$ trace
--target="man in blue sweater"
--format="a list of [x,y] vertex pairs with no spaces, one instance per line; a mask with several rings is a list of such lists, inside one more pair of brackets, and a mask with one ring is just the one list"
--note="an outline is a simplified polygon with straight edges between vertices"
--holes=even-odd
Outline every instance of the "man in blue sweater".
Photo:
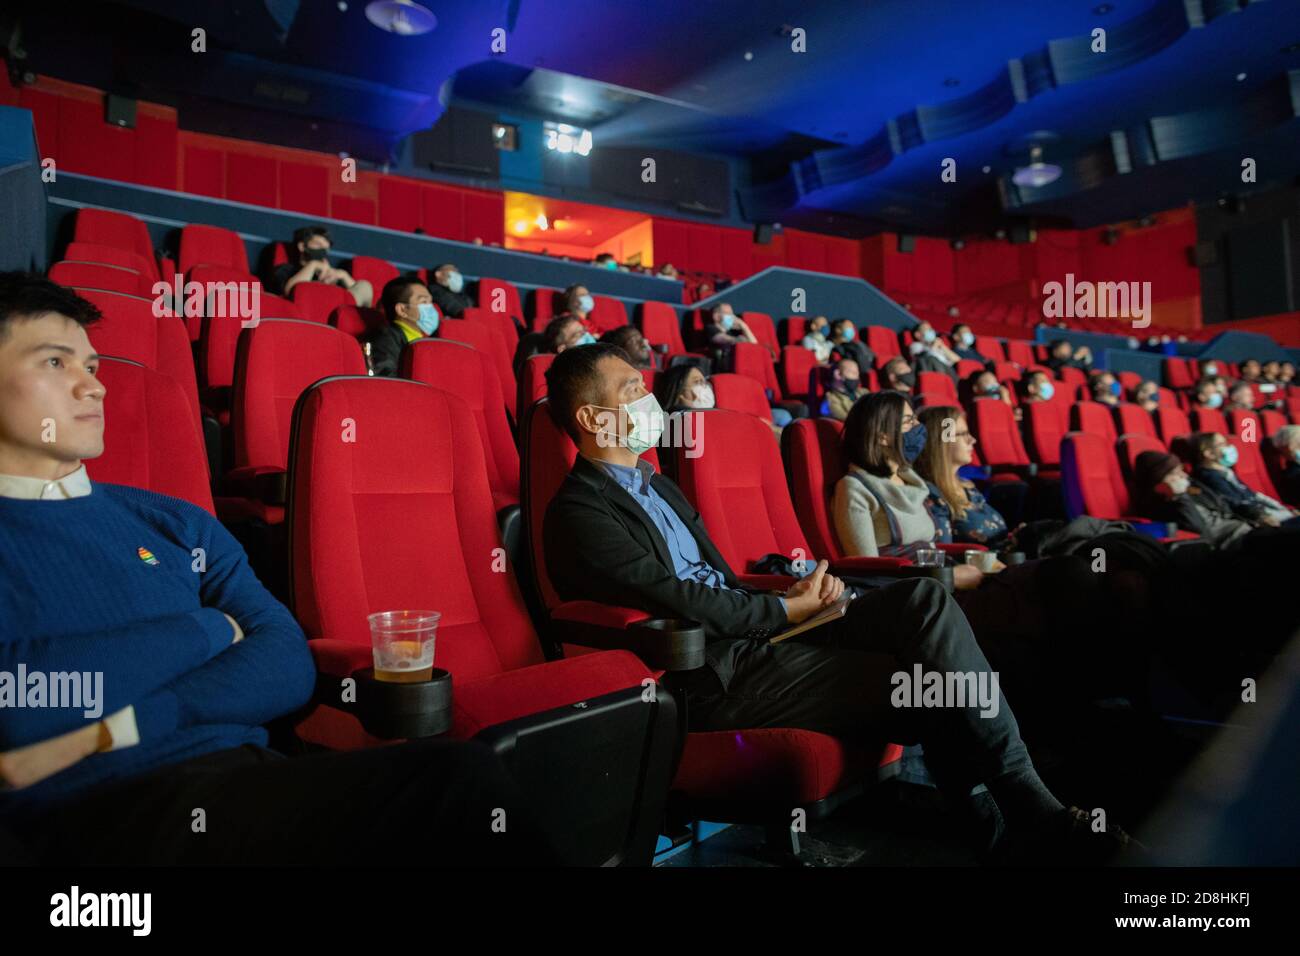
[[[269,749],[263,725],[308,703],[316,675],[302,629],[252,574],[242,549],[214,517],[190,503],[135,488],[90,482],[82,461],[102,453],[105,387],[96,379],[97,358],[83,327],[100,317],[93,305],[51,282],[15,273],[0,273],[0,831],[0,842],[21,841],[20,854],[38,862],[147,863],[194,862],[500,862],[546,859],[548,852],[495,758],[476,745],[430,741],[374,750],[286,759]],[[510,836],[492,832],[493,810],[510,807]]]

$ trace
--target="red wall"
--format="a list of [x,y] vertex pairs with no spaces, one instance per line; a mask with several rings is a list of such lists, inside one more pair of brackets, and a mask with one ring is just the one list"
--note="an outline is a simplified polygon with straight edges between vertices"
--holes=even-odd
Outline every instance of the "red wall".
[[788,229],[774,236],[769,245],[754,244],[750,230],[655,217],[652,222],[655,265],[670,263],[679,269],[695,272],[716,273],[740,280],[774,265],[854,276],[860,275],[860,245],[857,241]]

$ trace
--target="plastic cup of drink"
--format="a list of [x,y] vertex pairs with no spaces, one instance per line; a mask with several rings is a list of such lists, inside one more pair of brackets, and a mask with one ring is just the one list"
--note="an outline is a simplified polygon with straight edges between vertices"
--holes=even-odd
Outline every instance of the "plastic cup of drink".
[[410,683],[430,680],[432,676],[436,628],[441,616],[440,612],[424,610],[397,610],[374,613],[368,616],[371,631],[375,679],[389,682]]
[[992,573],[997,561],[997,557],[996,552],[975,550],[969,550],[964,553],[965,564],[976,566],[981,571],[985,573]]
[[924,550],[919,550],[915,552],[914,565],[921,567],[943,567],[945,563],[945,555],[942,550],[934,549],[928,549]]

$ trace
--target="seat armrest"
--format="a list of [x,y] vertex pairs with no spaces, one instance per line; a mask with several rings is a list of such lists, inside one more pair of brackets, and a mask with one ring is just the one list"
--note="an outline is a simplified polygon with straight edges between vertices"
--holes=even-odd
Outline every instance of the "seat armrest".
[[627,650],[637,655],[648,667],[668,671],[694,670],[704,665],[705,638],[703,628],[696,623],[651,617],[647,612],[588,601],[565,602],[553,610],[551,616],[550,637],[558,643],[568,643],[605,650]]
[[452,727],[452,679],[450,673],[434,668],[432,680],[408,683],[395,683],[376,680],[373,675],[371,650],[368,646],[342,641],[322,639],[308,642],[319,671],[313,700],[317,705],[339,709],[357,718],[367,733],[379,738],[396,740],[424,738],[444,733]]

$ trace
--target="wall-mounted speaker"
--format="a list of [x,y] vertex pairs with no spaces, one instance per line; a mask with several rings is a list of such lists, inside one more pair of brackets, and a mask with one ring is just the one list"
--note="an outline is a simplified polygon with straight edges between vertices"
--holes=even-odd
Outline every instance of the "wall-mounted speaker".
[[134,99],[108,94],[105,99],[105,119],[108,124],[124,128],[135,128],[136,123],[137,101]]
[[899,233],[897,241],[897,249],[899,253],[913,253],[915,246],[915,235]]
[[755,225],[753,236],[754,244],[767,245],[771,243],[774,232],[772,224],[768,223],[759,223]]

